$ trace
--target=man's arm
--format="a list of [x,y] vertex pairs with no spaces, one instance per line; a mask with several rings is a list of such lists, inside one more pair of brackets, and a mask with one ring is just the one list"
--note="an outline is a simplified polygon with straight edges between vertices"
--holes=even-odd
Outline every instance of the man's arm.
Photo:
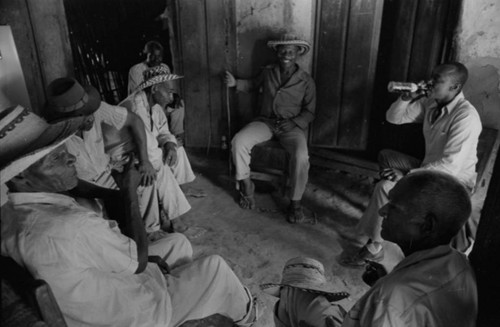
[[157,139],[159,146],[163,152],[163,161],[170,166],[174,166],[177,161],[177,141],[175,136],[170,132],[168,120],[163,110],[158,106],[153,106],[152,111],[153,118],[153,122],[158,129],[159,133]]
[[311,78],[307,84],[305,93],[304,98],[302,102],[302,109],[300,113],[296,117],[292,118],[293,122],[297,125],[302,129],[305,130],[309,124],[313,121],[315,116],[316,100],[316,90],[315,83]]
[[130,68],[128,76],[128,95],[132,94],[143,79],[142,72],[137,65],[135,65]]
[[145,127],[140,117],[139,117],[134,113],[129,111],[127,117],[124,127],[128,127],[134,140],[138,154],[140,162],[138,169],[142,177],[141,185],[148,186],[152,184],[156,178],[156,172],[153,167],[149,159],[147,151],[147,145]]
[[256,78],[246,79],[237,79],[228,71],[225,72],[225,82],[228,87],[236,87],[237,91],[247,92],[251,92],[257,90],[262,84],[264,77],[265,71],[264,73],[264,69]]
[[406,97],[403,95],[394,102],[386,113],[386,120],[391,123],[398,125],[408,123],[418,123],[423,122],[425,110],[424,109],[428,99],[420,99],[412,103],[412,97]]
[[147,265],[148,259],[148,242],[146,233],[140,212],[139,207],[137,192],[136,190],[139,184],[140,179],[140,175],[136,168],[133,166],[133,157],[125,169],[123,179],[124,189],[121,191],[126,209],[124,212],[123,224],[121,229],[123,234],[134,240],[137,246],[138,261],[139,263],[137,270],[134,272],[137,274],[143,272]]

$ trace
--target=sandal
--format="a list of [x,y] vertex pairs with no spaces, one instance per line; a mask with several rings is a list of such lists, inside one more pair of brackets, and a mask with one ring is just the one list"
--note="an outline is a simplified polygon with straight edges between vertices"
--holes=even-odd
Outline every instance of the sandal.
[[251,183],[251,190],[249,194],[245,194],[241,191],[238,193],[240,194],[239,205],[242,209],[249,209],[251,210],[255,208],[255,202],[254,193],[255,187],[253,183]]
[[302,206],[296,207],[294,207],[290,206],[288,210],[287,217],[287,221],[292,224],[310,224],[314,225],[317,224],[318,220],[317,219],[317,215],[313,212],[312,211],[310,216],[304,214]]

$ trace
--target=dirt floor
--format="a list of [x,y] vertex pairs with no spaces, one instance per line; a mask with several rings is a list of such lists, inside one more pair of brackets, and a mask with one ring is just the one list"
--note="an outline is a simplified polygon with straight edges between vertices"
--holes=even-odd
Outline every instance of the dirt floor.
[[[208,196],[201,198],[188,198],[193,208],[182,219],[191,227],[186,233],[193,245],[195,258],[213,254],[221,255],[229,264],[243,283],[251,289],[252,293],[258,295],[260,302],[263,306],[263,314],[256,326],[274,326],[272,310],[276,299],[262,292],[258,285],[268,282],[279,282],[283,266],[288,259],[299,256],[313,257],[324,264],[328,280],[341,291],[348,291],[352,296],[340,302],[347,311],[368,289],[361,279],[362,269],[354,269],[341,266],[338,262],[339,256],[347,244],[344,237],[350,233],[359,219],[368,202],[373,186],[373,181],[363,176],[355,176],[342,172],[311,167],[309,181],[303,202],[309,208],[317,213],[319,222],[315,225],[295,225],[287,223],[283,211],[289,202],[267,183],[257,183],[256,197],[257,208],[253,210],[241,210],[236,202],[237,194],[234,181],[228,174],[227,163],[217,158],[190,154],[191,162],[198,178],[189,186],[205,190]],[[390,266],[394,266],[401,254],[390,245],[386,247],[385,263]],[[214,318],[199,322],[186,324],[190,326],[232,326]]]

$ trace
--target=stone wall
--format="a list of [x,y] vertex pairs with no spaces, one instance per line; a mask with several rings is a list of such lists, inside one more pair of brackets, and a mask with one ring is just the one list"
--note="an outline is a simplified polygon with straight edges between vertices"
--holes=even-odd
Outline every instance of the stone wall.
[[469,80],[464,89],[465,95],[473,104],[479,112],[484,126],[500,129],[500,0],[463,0],[462,12],[456,39],[457,53],[457,59],[465,64],[469,70]]

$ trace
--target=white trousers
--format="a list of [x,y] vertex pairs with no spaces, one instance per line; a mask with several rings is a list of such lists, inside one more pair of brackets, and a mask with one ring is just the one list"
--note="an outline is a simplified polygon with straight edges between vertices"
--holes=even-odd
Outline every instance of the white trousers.
[[180,145],[177,149],[177,161],[175,165],[170,168],[177,181],[180,185],[192,182],[195,178],[195,176],[191,166],[184,147]]
[[189,320],[201,319],[216,314],[220,314],[231,319],[237,324],[243,326],[247,324],[252,312],[252,298],[251,294],[247,288],[243,286],[238,278],[227,264],[220,256],[214,255],[194,261],[190,264],[182,266],[172,271],[167,277],[168,292],[171,298],[172,308],[173,312],[169,327],[176,327]]
[[[308,180],[309,162],[307,143],[305,132],[298,127],[294,127],[291,131],[275,135],[290,157],[290,200],[301,200],[303,194]],[[271,129],[265,122],[255,121],[247,125],[233,137],[232,144],[232,150],[233,160],[236,170],[236,180],[242,180],[250,177],[250,166],[252,148],[257,144],[269,140],[273,137],[273,133]]]

